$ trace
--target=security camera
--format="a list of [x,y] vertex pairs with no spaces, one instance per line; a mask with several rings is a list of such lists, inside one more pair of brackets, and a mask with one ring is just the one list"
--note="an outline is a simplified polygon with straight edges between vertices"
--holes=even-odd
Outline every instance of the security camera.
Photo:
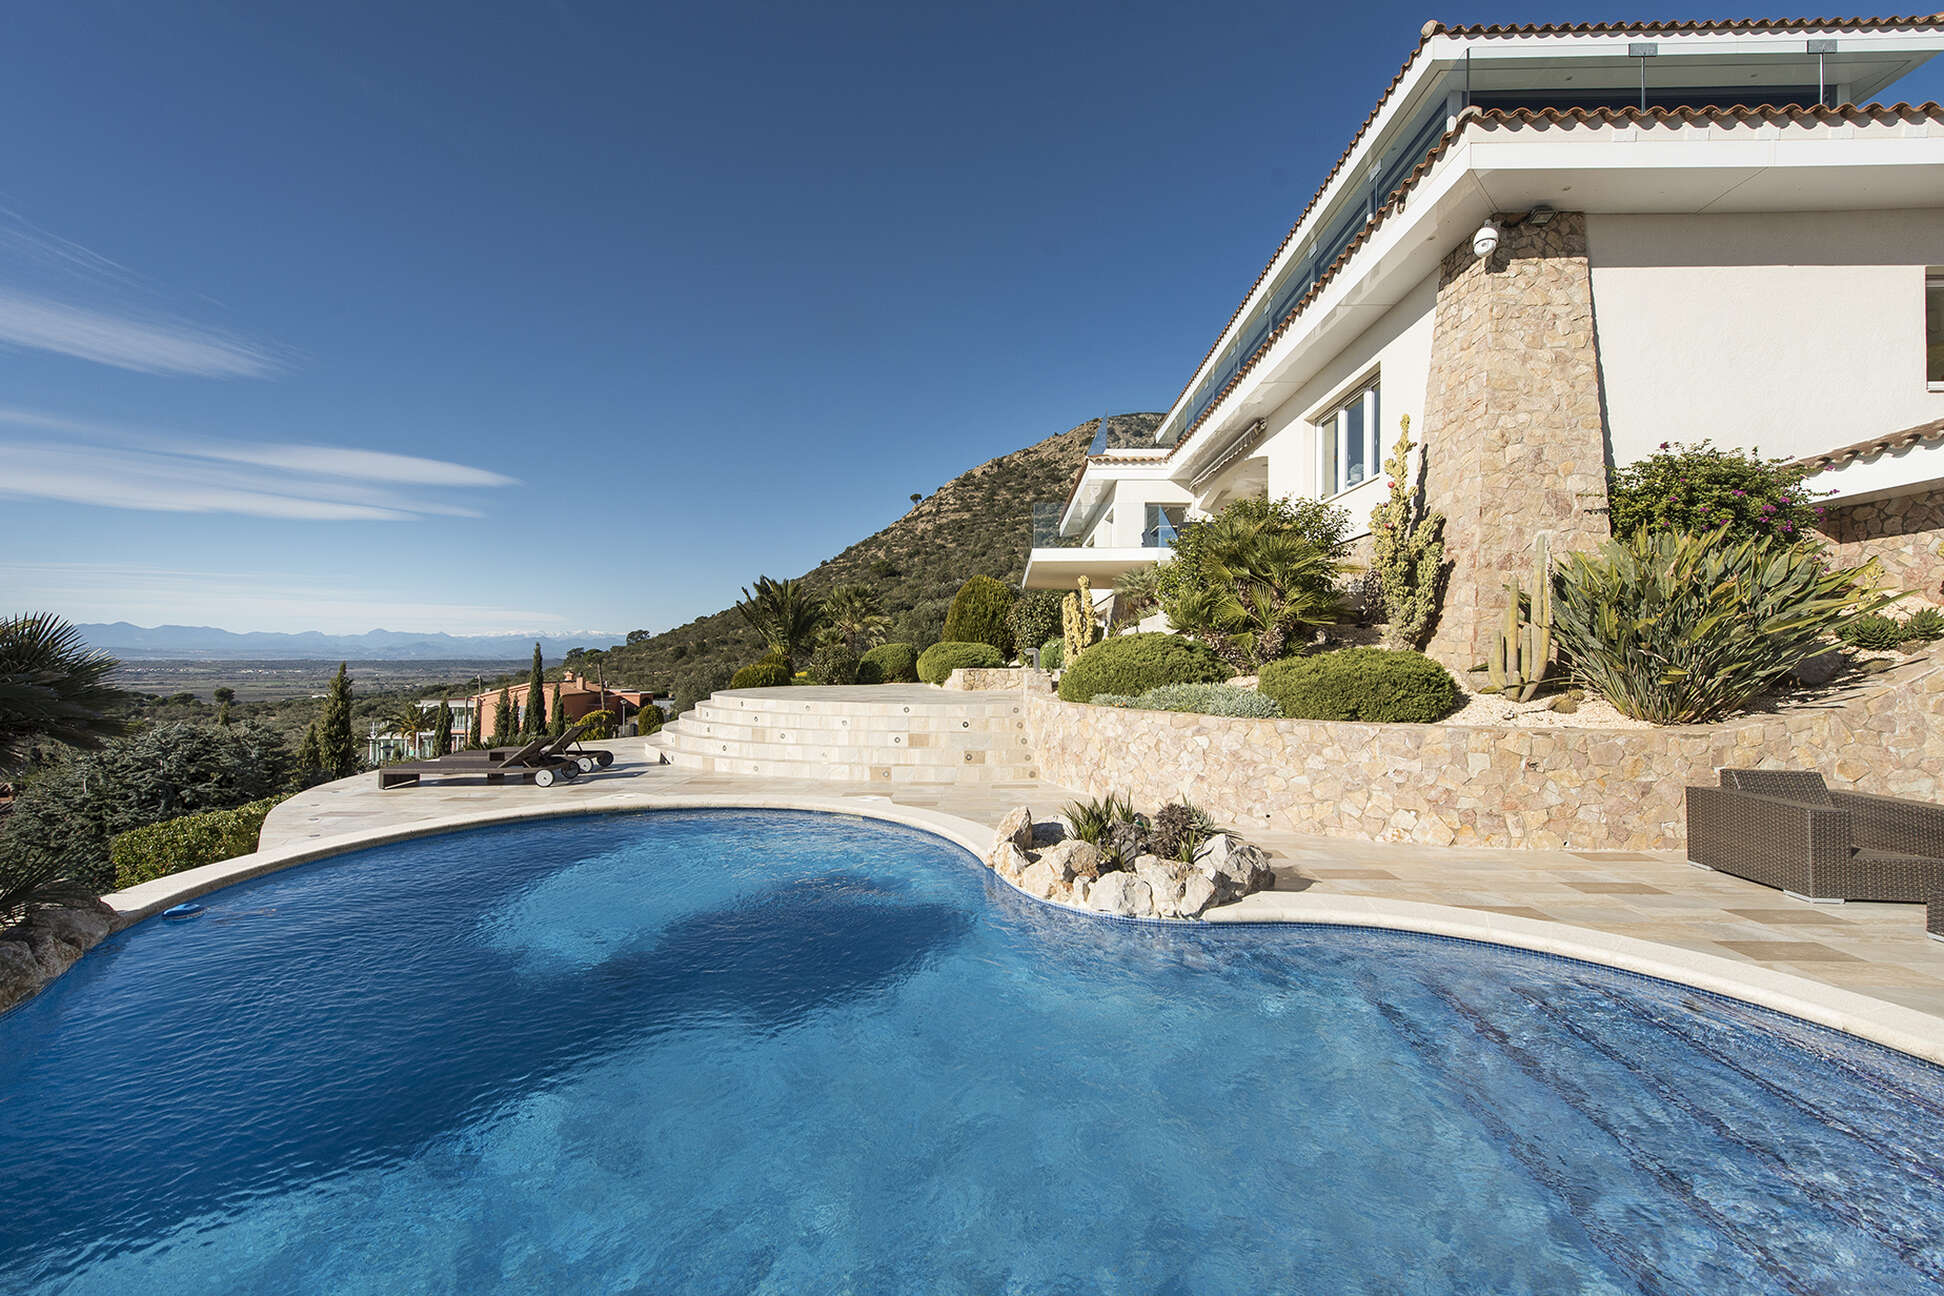
[[1472,247],[1475,255],[1480,259],[1489,258],[1500,244],[1500,231],[1496,224],[1489,221],[1479,227],[1474,236]]

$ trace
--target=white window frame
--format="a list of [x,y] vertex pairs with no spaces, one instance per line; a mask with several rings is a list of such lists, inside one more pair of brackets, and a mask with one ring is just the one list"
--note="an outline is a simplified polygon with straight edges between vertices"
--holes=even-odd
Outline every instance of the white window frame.
[[[1358,489],[1381,475],[1382,452],[1380,376],[1372,374],[1352,388],[1346,396],[1331,403],[1312,420],[1316,433],[1316,472],[1317,494],[1322,499],[1332,499]],[[1346,484],[1342,478],[1344,466],[1349,457],[1349,410],[1361,408],[1365,475],[1356,482]]]
[[1934,379],[1930,376],[1929,346],[1930,340],[1932,301],[1933,293],[1944,293],[1944,270],[1933,268],[1926,271],[1924,290],[1924,330],[1922,341],[1927,389],[1931,392],[1944,392],[1944,380]]

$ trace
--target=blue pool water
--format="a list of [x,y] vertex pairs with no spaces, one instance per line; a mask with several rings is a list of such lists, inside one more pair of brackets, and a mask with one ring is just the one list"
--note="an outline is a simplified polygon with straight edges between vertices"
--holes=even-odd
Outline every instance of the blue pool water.
[[1319,928],[1200,928],[1106,923],[1042,907],[998,885],[964,853],[919,833],[853,820],[774,811],[617,816],[482,830],[365,851],[218,892],[198,919],[144,924],[106,944],[40,997],[0,1020],[0,1291],[102,1293],[614,1292],[913,1293],[1906,1293],[1944,1285],[1944,1072],[1832,1033],[1693,992],[1584,965],[1437,939]]

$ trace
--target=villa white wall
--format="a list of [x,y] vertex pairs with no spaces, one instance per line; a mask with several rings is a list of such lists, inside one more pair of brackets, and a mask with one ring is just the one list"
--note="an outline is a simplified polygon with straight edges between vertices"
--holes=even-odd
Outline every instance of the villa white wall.
[[1944,393],[1927,391],[1924,362],[1924,284],[1926,267],[1944,266],[1944,207],[1923,210],[1692,215],[1589,215],[1588,236],[1595,318],[1613,459],[1620,465],[1644,457],[1664,441],[1712,440],[1797,458],[1944,417]]
[[1118,547],[1139,547],[1146,524],[1146,508],[1147,504],[1184,505],[1191,503],[1192,497],[1185,487],[1165,479],[1133,479],[1117,481],[1114,488],[1113,520],[1098,529],[1096,545]]
[[[1436,274],[1427,276],[1377,322],[1329,359],[1296,393],[1265,417],[1268,433],[1250,458],[1267,458],[1269,497],[1317,496],[1317,427],[1313,421],[1329,414],[1347,396],[1376,375],[1381,385],[1380,465],[1394,447],[1400,415],[1410,414],[1414,429],[1420,432],[1430,365]],[[1350,513],[1354,536],[1367,533],[1370,514],[1385,492],[1382,470],[1363,483],[1330,499]],[[1212,501],[1224,483],[1218,478],[1197,494],[1200,501]]]

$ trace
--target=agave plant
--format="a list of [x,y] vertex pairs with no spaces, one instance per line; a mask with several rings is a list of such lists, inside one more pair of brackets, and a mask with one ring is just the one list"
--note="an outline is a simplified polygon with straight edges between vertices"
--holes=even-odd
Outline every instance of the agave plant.
[[1830,569],[1814,546],[1773,536],[1730,539],[1720,530],[1703,534],[1641,531],[1628,541],[1612,540],[1595,553],[1569,554],[1554,580],[1557,641],[1577,678],[1629,716],[1661,724],[1701,723],[1731,712],[1828,647],[1827,636],[1851,618],[1875,612],[1896,597],[1875,590],[1876,565]]
[[766,576],[758,576],[753,591],[745,587],[735,609],[762,639],[768,649],[781,657],[792,670],[796,661],[810,650],[821,619],[821,607],[797,579],[776,581]]
[[125,731],[124,724],[106,713],[122,695],[107,683],[119,664],[112,657],[90,650],[72,625],[50,614],[36,613],[0,620],[0,777],[16,773],[27,765],[33,748],[41,742],[56,742],[88,750]]

